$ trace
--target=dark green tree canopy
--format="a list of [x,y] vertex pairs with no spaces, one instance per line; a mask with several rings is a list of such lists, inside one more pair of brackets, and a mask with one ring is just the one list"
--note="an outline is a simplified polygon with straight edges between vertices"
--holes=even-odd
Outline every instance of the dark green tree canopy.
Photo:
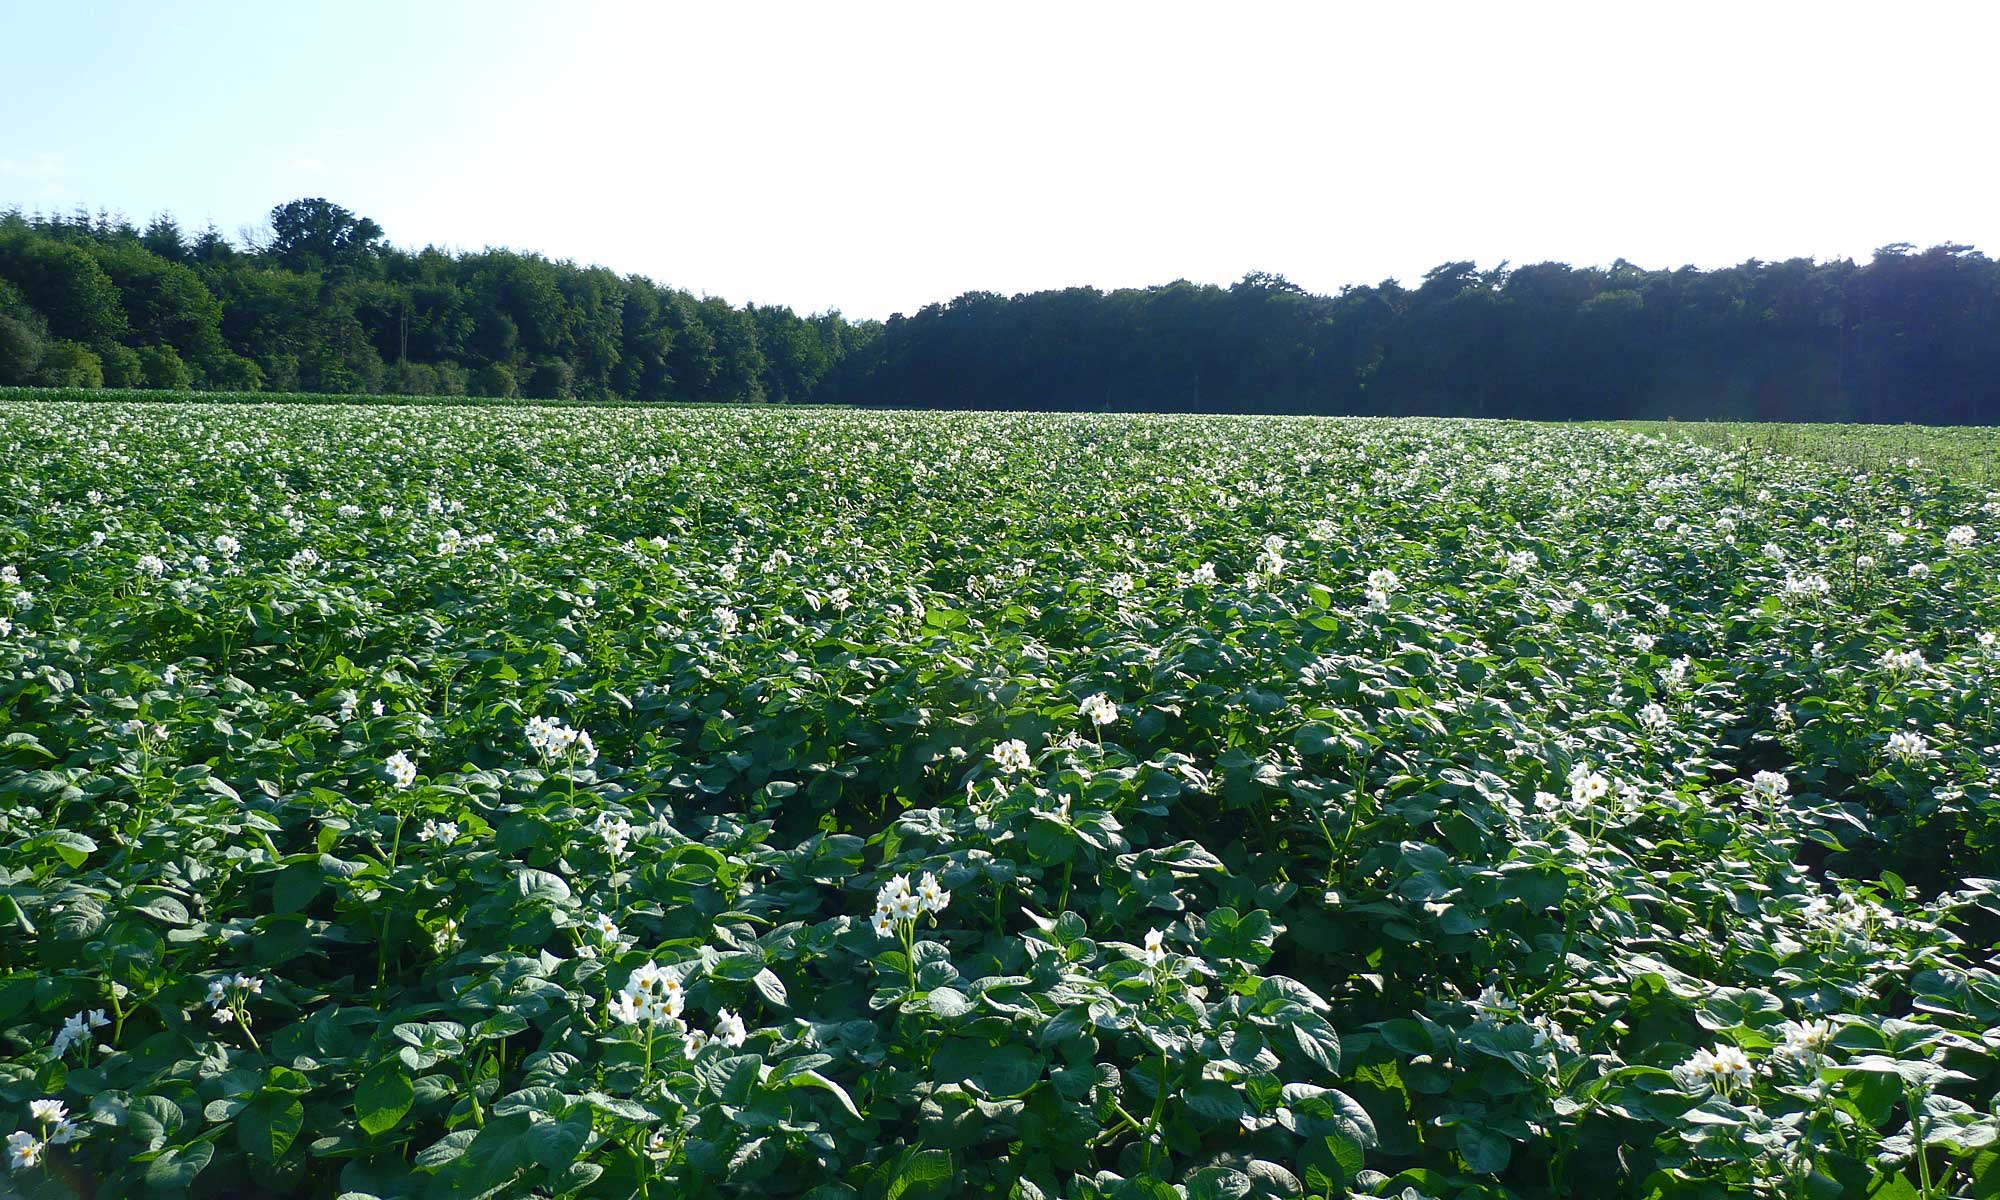
[[1464,415],[1534,418],[1688,417],[1955,423],[2000,422],[2000,264],[1966,245],[1886,245],[1868,261],[1756,260],[1717,270],[1643,268],[1621,259],[1606,267],[1445,262],[1408,288],[1393,279],[1318,296],[1276,273],[1255,272],[1226,287],[1186,282],[1106,292],[1084,286],[1015,296],[977,290],[880,323],[697,296],[644,278],[500,248],[467,253],[394,248],[376,222],[322,198],[304,198],[274,208],[269,243],[239,250],[211,226],[191,237],[168,215],[138,227],[101,211],[52,218],[0,212],[0,383],[101,382],[106,386],[164,385],[184,378],[198,388],[511,395],[652,401],[815,401],[924,407]]
[[368,264],[380,251],[385,231],[373,220],[359,216],[322,198],[298,199],[275,207],[269,216],[273,234],[269,254],[281,265],[297,271],[317,271],[341,267],[352,268]]
[[273,209],[268,242],[241,252],[211,226],[191,240],[170,216],[156,217],[141,231],[121,219],[82,211],[63,219],[0,213],[0,383],[136,386],[500,395],[722,401],[810,398],[844,347],[866,344],[867,333],[833,314],[803,319],[785,307],[739,309],[631,276],[506,250],[455,254],[428,247],[411,253],[388,245],[379,224],[322,198],[296,200]]

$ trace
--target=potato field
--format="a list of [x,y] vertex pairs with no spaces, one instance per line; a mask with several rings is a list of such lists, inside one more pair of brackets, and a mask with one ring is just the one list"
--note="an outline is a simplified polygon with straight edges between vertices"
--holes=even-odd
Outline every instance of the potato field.
[[708,408],[174,404],[12,399],[0,408],[0,1194],[34,1197],[947,1197],[1873,1197],[1915,1200],[2000,1196],[2000,710],[2000,497],[1994,476],[1886,454],[1880,467],[1626,429],[1439,420],[1007,415]]

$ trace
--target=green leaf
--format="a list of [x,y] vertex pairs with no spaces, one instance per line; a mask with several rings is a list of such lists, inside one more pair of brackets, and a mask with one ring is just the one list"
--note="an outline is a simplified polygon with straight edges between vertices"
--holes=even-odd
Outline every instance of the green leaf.
[[551,1178],[561,1176],[575,1162],[588,1139],[592,1127],[588,1108],[582,1108],[560,1120],[537,1121],[531,1126],[528,1136],[528,1145],[536,1164],[544,1168]]
[[972,1011],[976,1007],[969,997],[953,988],[946,987],[933,989],[926,997],[928,1006],[933,1013],[948,1020],[954,1019]]
[[96,935],[106,924],[106,908],[96,897],[82,896],[65,900],[56,908],[51,930],[57,939],[68,941],[81,941]]
[[940,1149],[927,1149],[911,1155],[904,1163],[888,1187],[883,1200],[898,1200],[912,1188],[944,1183],[952,1177],[952,1160],[948,1151]]
[[784,984],[775,973],[766,968],[759,971],[753,978],[753,983],[768,1003],[777,1008],[788,1008],[787,993]]
[[300,1100],[288,1096],[261,1100],[246,1107],[237,1118],[238,1141],[247,1152],[266,1161],[274,1162],[283,1157],[303,1127],[304,1109]]
[[159,1149],[181,1129],[185,1119],[182,1109],[164,1096],[149,1094],[133,1099],[127,1111],[127,1118],[136,1137],[147,1150]]
[[1506,1169],[1511,1157],[1513,1145],[1507,1138],[1470,1122],[1457,1125],[1457,1146],[1469,1169],[1477,1173],[1495,1175]]
[[138,911],[143,912],[165,923],[175,925],[187,925],[190,920],[190,915],[184,904],[179,900],[170,896],[154,896],[138,907]]
[[399,1059],[391,1058],[384,1060],[363,1076],[357,1089],[354,1106],[361,1126],[371,1136],[378,1136],[396,1127],[411,1108],[414,1100],[414,1085]]
[[857,1120],[863,1119],[861,1115],[847,1091],[838,1083],[814,1070],[806,1070],[790,1077],[787,1081],[792,1087],[810,1087],[825,1090],[831,1093],[846,1112]]
[[149,1186],[162,1189],[186,1189],[210,1163],[214,1155],[213,1143],[205,1140],[166,1150],[148,1164],[145,1171],[145,1180]]
[[303,911],[312,903],[323,886],[324,876],[318,862],[302,862],[289,865],[273,875],[273,908],[276,913],[285,914]]
[[1229,1167],[1212,1166],[1199,1169],[1187,1180],[1186,1191],[1189,1200],[1237,1200],[1249,1194],[1252,1184],[1250,1177],[1243,1172]]
[[1204,1080],[1188,1088],[1181,1097],[1181,1102],[1190,1110],[1213,1122],[1222,1123],[1233,1127],[1249,1110],[1233,1085],[1221,1080]]
[[521,869],[516,880],[522,898],[559,905],[568,902],[573,894],[565,880],[553,873],[537,869]]
[[1016,1097],[1029,1091],[1040,1078],[1043,1070],[1043,1060],[1025,1047],[1012,1043],[987,1049],[964,1081],[990,1098],[1001,1099]]
[[97,843],[85,835],[69,830],[58,829],[41,835],[28,843],[32,848],[54,851],[66,865],[73,869],[82,867],[89,855],[97,850]]
[[414,1160],[416,1167],[427,1170],[434,1170],[462,1157],[478,1135],[478,1129],[461,1129],[448,1134],[417,1154]]
[[1339,1193],[1346,1190],[1357,1178],[1366,1165],[1362,1148],[1343,1134],[1337,1132],[1326,1134],[1307,1143],[1300,1157],[1300,1164],[1306,1186],[1316,1193]]

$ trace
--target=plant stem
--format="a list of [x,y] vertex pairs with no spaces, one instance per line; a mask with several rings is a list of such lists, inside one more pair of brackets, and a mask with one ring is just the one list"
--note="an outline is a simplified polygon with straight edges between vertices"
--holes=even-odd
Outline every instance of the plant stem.
[[231,1006],[237,1022],[255,1050],[261,1054],[262,1048],[250,1026],[239,1000]]
[[1161,1069],[1157,1084],[1156,1100],[1150,1124],[1150,1131],[1145,1158],[1146,1169],[1150,1172],[1152,1167],[1155,1141],[1164,1147],[1163,1120],[1168,1090],[1167,1075],[1169,1067],[1167,1051],[1161,1048]]

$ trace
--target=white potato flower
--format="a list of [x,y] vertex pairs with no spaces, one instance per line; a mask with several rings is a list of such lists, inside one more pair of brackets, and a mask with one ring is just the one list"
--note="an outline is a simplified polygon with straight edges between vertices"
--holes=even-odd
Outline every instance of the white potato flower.
[[1748,791],[1752,797],[1767,802],[1775,802],[1789,793],[1789,782],[1786,776],[1780,773],[1766,770],[1757,772],[1752,778]]
[[398,751],[387,759],[384,766],[397,790],[406,790],[414,784],[417,774],[417,766],[404,752]]
[[719,1011],[715,1023],[714,1038],[724,1044],[731,1047],[741,1047],[747,1039],[747,1029],[740,1017],[725,1008]]
[[1889,735],[1886,745],[1886,751],[1892,757],[1903,763],[1912,765],[1937,756],[1938,752],[1932,749],[1924,737],[1915,731],[1899,730]]
[[1021,739],[1011,739],[995,745],[991,752],[992,761],[1003,771],[1009,773],[1019,773],[1029,770],[1032,764],[1026,745]]
[[1093,724],[1100,727],[1112,724],[1118,720],[1119,712],[1116,703],[1110,700],[1104,693],[1100,692],[1086,698],[1080,705],[1081,714]]
[[1746,1055],[1737,1047],[1725,1044],[1712,1049],[1699,1049],[1680,1069],[1684,1084],[1692,1089],[1703,1089],[1727,1097],[1739,1089],[1748,1087],[1753,1081],[1751,1065]]

